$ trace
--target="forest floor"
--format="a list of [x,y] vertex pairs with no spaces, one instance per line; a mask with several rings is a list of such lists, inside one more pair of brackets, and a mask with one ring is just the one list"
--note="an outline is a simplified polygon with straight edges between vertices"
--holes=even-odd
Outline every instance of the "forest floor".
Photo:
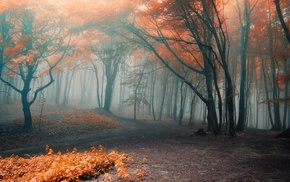
[[[134,157],[134,161],[129,168],[133,170],[138,168],[144,170],[145,175],[142,181],[219,181],[290,181],[290,139],[276,139],[275,136],[279,133],[265,130],[247,129],[245,133],[239,133],[234,139],[224,135],[214,136],[211,132],[204,136],[192,134],[200,128],[206,129],[206,125],[197,123],[193,126],[180,126],[176,123],[172,121],[152,121],[148,118],[144,118],[136,121],[105,112],[101,109],[84,110],[47,105],[43,113],[42,119],[39,124],[39,112],[33,112],[35,121],[33,130],[28,132],[23,132],[20,130],[23,119],[21,119],[21,108],[18,103],[7,105],[0,103],[0,156],[5,157],[15,154],[22,156],[31,156],[45,153],[45,145],[47,144],[55,151],[62,151],[71,150],[75,147],[80,151],[89,150],[91,146],[96,146],[103,145],[105,149],[124,152]],[[100,119],[105,122],[74,122],[85,116],[83,113],[89,113],[91,118],[96,117],[91,113],[96,113],[105,116]],[[91,181],[104,181],[105,179],[102,175],[95,179],[91,179]],[[119,181],[115,175],[116,171],[112,171],[113,181]],[[40,109],[36,106],[33,106],[35,110]]]

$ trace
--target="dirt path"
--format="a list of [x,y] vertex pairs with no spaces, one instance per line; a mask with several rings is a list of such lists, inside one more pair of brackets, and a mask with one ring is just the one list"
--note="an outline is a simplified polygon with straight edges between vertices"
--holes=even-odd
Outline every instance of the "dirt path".
[[65,138],[54,141],[46,142],[36,146],[27,147],[15,149],[10,150],[0,151],[0,156],[6,157],[12,154],[23,156],[27,154],[31,155],[45,152],[45,145],[47,144],[56,151],[66,151],[66,149],[72,149],[75,147],[80,151],[84,150],[88,150],[92,146],[97,146],[102,145],[106,148],[111,149],[115,149],[122,148],[123,145],[135,145],[136,143],[148,141],[153,140],[159,140],[169,138],[180,135],[182,133],[189,133],[194,131],[193,127],[179,126],[175,123],[171,123],[159,121],[136,121],[119,117],[119,121],[122,125],[120,128],[104,130],[97,133],[91,133],[71,139]]
[[[256,131],[250,130],[249,133],[241,138],[236,138],[232,139],[225,136],[221,136],[217,137],[212,135],[202,136],[190,135],[196,128],[190,128],[186,126],[179,126],[174,123],[139,121],[120,119],[123,127],[116,129],[105,131],[101,133],[84,137],[71,141],[61,141],[49,144],[55,151],[59,150],[64,151],[69,148],[77,147],[80,151],[87,150],[92,146],[97,146],[101,144],[108,150],[114,150],[126,152],[134,157],[135,161],[132,165],[132,169],[141,168],[147,173],[143,181],[290,181],[290,144],[289,140],[277,140],[266,131]],[[12,153],[23,155],[26,153],[31,154],[44,153],[44,146],[35,146],[28,148],[23,148],[7,151],[1,151],[1,155],[9,155]],[[102,181],[101,177],[91,181]]]
[[[48,144],[55,151],[61,151],[72,150],[75,146],[80,151],[89,150],[91,146],[103,145],[108,150],[115,150],[127,153],[133,156],[135,162],[131,165],[132,170],[139,168],[144,170],[146,175],[142,181],[183,181],[187,182],[194,181],[275,181],[290,181],[290,140],[276,139],[271,132],[262,130],[252,130],[248,129],[248,133],[235,138],[230,138],[226,136],[215,136],[211,134],[205,136],[191,135],[200,127],[206,127],[202,125],[192,127],[184,126],[178,126],[175,122],[147,121],[135,121],[128,119],[117,117],[123,127],[115,129],[111,129],[70,138],[61,138],[34,146],[19,148],[11,150],[0,151],[0,155],[4,157],[13,154],[25,156],[27,154],[31,155],[45,153],[45,144]],[[100,181],[104,180],[101,175],[99,178],[91,181]],[[118,181],[116,174],[112,181]]]

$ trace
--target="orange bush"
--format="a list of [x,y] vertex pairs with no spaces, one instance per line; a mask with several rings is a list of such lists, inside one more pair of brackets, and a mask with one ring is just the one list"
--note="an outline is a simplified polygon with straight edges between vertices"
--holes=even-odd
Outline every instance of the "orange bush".
[[[33,157],[29,158],[24,158],[17,156],[13,156],[6,158],[0,158],[0,181],[6,182],[27,181],[33,181],[37,182],[48,181],[66,181],[75,180],[80,178],[95,177],[106,172],[111,169],[115,166],[118,172],[118,177],[129,180],[133,179],[128,172],[128,168],[130,163],[133,159],[125,154],[114,151],[109,153],[104,150],[102,146],[98,149],[92,147],[90,151],[87,151],[83,153],[77,152],[77,150],[63,154],[60,153],[54,154],[53,150],[47,146],[47,154]],[[144,172],[138,169],[138,173],[136,170],[139,179],[144,176]]]

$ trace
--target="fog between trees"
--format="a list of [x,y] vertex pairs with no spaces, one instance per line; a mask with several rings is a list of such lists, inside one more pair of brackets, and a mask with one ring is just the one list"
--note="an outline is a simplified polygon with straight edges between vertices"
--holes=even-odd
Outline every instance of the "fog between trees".
[[[44,3],[25,1],[18,3],[5,1],[0,13],[0,58],[0,100],[5,103],[22,102],[25,120],[24,127],[29,130],[32,122],[30,106],[42,102],[75,107],[103,107],[106,111],[133,113],[129,116],[138,120],[145,116],[157,120],[173,119],[183,125],[202,121],[208,123],[208,129],[216,134],[224,132],[234,136],[235,131],[243,131],[246,126],[263,129],[286,129],[290,126],[289,89],[290,60],[289,55],[289,42],[283,21],[289,24],[289,3],[285,0],[274,4],[269,1],[254,1],[246,0],[223,3],[218,1],[149,1],[145,2],[125,1],[85,1],[79,4],[74,1],[58,3],[51,0]],[[275,7],[280,7],[283,19],[279,19],[279,10]]]

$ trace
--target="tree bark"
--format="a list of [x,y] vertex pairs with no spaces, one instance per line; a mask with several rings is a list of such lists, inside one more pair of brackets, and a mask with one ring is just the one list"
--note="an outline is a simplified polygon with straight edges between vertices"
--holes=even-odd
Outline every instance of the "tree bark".
[[216,134],[218,134],[219,133],[218,128],[218,119],[215,107],[215,104],[213,94],[213,71],[210,67],[210,65],[207,60],[205,63],[205,70],[206,84],[206,88],[208,100],[207,99],[206,103],[208,110],[207,121],[208,119],[208,131],[212,131]]
[[68,97],[69,83],[69,71],[71,70],[67,69],[66,72],[67,70],[66,75],[65,82],[65,86],[64,90],[63,99],[62,106],[67,106],[68,102]]
[[271,23],[270,19],[268,23],[269,41],[270,57],[271,67],[271,72],[273,87],[273,93],[272,95],[274,103],[273,102],[274,108],[274,127],[271,129],[277,130],[281,130],[282,128],[280,114],[280,110],[279,103],[277,100],[279,97],[279,89],[278,85],[276,81],[277,77],[276,68],[274,57],[273,46],[273,36]]
[[286,24],[284,20],[282,12],[280,6],[280,0],[274,0],[276,9],[278,16],[280,22],[285,34],[285,36],[288,42],[289,45],[290,43],[290,34],[289,29]]
[[100,97],[100,87],[99,78],[97,65],[92,61],[94,60],[91,60],[91,64],[93,65],[96,81],[96,85],[97,89],[96,90],[98,107],[100,107],[98,108],[102,107]]
[[118,59],[107,61],[103,61],[103,62],[105,66],[105,74],[107,82],[106,84],[105,91],[105,95],[104,108],[106,111],[110,111],[110,110],[112,99],[113,90],[114,84],[118,70],[118,67],[121,60],[119,59],[121,58],[116,58]]
[[186,86],[184,89],[184,82],[182,82],[180,88],[181,97],[180,101],[180,105],[179,118],[179,125],[182,125],[183,116],[184,116],[185,105],[186,103],[187,90]]
[[[289,80],[284,83],[284,100],[285,98],[284,104],[284,108],[283,113],[284,111],[283,120],[283,126],[282,126],[284,130],[287,128],[287,122],[286,124],[287,116],[287,110],[289,106],[288,107],[289,102],[288,104],[289,100],[287,103],[287,99],[288,99],[290,95],[289,96],[290,91],[289,88],[290,80]],[[286,75],[290,73],[290,59],[288,59],[283,60],[283,74]],[[289,49],[287,49],[286,52],[287,55],[289,55]],[[290,45],[286,45],[284,44],[285,46],[289,48]],[[288,116],[289,118],[289,115]]]
[[195,106],[194,105],[196,98],[196,94],[193,93],[192,100],[191,98],[190,111],[190,116],[189,120],[188,125],[191,126],[194,124],[194,110]]
[[21,99],[23,108],[22,108],[24,115],[24,125],[23,127],[25,131],[27,131],[31,129],[32,127],[32,117],[30,108],[30,104],[28,100],[29,88],[26,86],[30,84],[29,83],[28,79],[24,87],[24,88],[21,93]]
[[[245,87],[247,75],[246,68],[246,59],[249,36],[250,20],[250,15],[248,9],[248,5],[247,0],[244,0],[244,4],[243,19],[241,23],[241,34],[240,41],[241,39],[240,56],[241,67],[240,76],[240,91],[239,106],[239,110],[238,123],[236,129],[236,131],[244,131],[244,129],[246,118],[246,109],[247,111],[246,104],[246,93],[245,95],[246,85]],[[242,16],[241,13],[240,16]]]
[[[269,94],[268,90],[269,92],[268,86],[267,77],[265,65],[265,61],[263,59],[262,62],[262,67],[263,77],[265,89],[266,97],[267,101],[268,100],[270,99]],[[272,114],[270,102],[267,102],[267,105],[268,113],[271,125],[271,128],[275,126],[274,125]]]
[[160,107],[158,120],[161,121],[163,111],[165,98],[166,94],[168,77],[168,73],[167,72],[162,74],[164,74],[163,82],[162,95],[162,97],[160,103]]
[[173,117],[174,121],[177,121],[177,105],[178,95],[178,91],[179,79],[176,75],[175,77],[174,86],[175,84],[174,96],[173,111]]
[[58,79],[56,79],[57,81],[55,83],[55,88],[56,86],[55,91],[55,99],[54,97],[55,101],[55,104],[59,105],[60,103],[61,88],[62,84],[61,85],[62,81],[62,76],[64,75],[60,72],[58,72],[56,77]]

